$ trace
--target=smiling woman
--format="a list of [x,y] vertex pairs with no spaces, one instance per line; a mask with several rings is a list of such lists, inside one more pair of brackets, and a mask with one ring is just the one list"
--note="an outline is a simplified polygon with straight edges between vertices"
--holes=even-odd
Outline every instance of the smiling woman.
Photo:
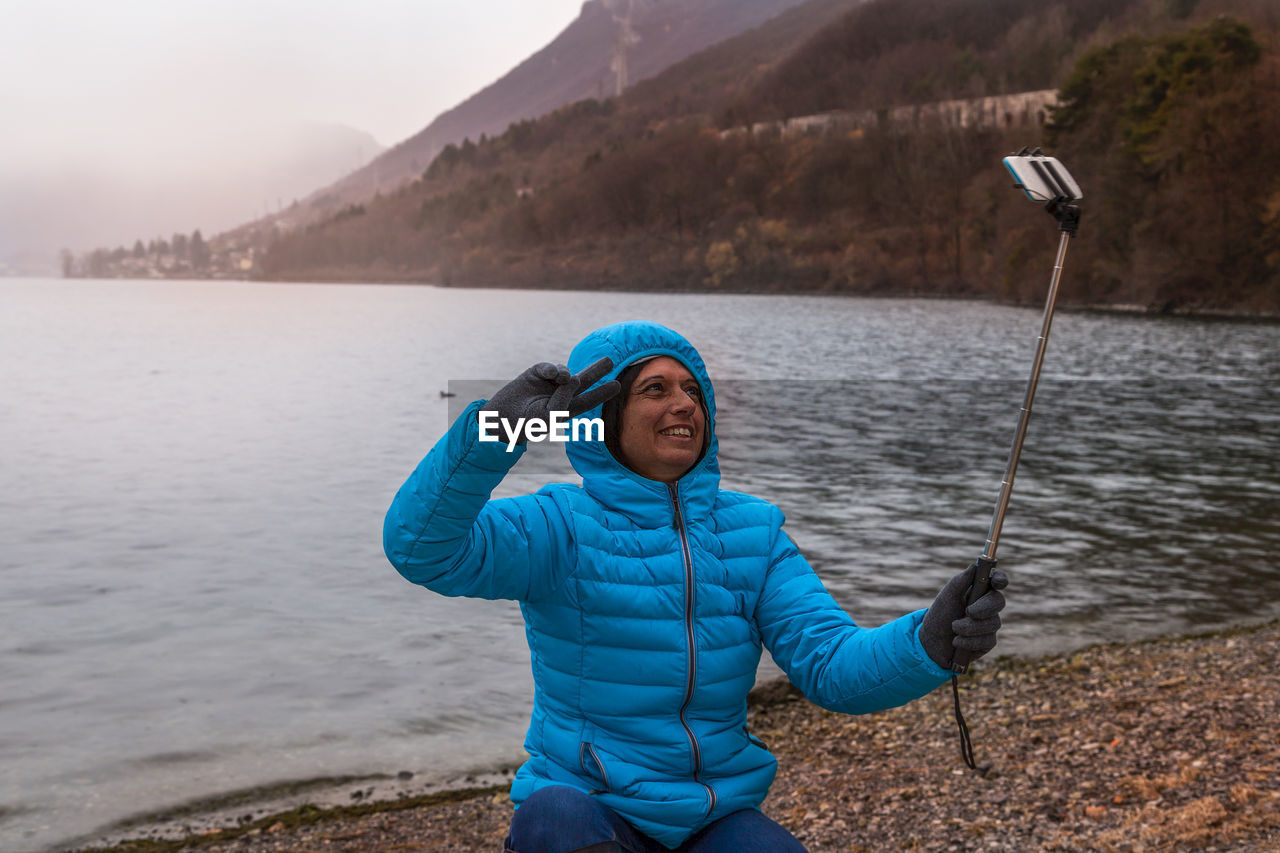
[[619,375],[618,380],[624,392],[605,405],[606,440],[612,453],[627,467],[644,477],[661,482],[674,482],[698,461],[706,448],[704,396],[697,380],[685,365],[668,355],[632,365]]
[[[576,345],[565,366],[540,362],[500,389],[491,400],[472,402],[402,487],[386,515],[384,551],[405,578],[446,595],[515,599],[522,603],[536,689],[526,748],[530,757],[516,775],[510,795],[517,807],[507,847],[518,853],[549,853],[676,850],[697,853],[803,851],[791,833],[759,812],[778,763],[747,727],[746,702],[764,649],[810,699],[831,710],[863,714],[908,702],[944,683],[956,647],[981,655],[994,646],[1005,579],[993,572],[991,591],[966,610],[962,601],[975,567],[962,572],[943,588],[933,605],[871,629],[859,628],[831,596],[783,530],[783,513],[765,500],[719,488],[714,390],[701,356],[687,340],[661,325],[633,322],[599,328]],[[568,441],[566,451],[583,485],[547,485],[533,495],[491,500],[489,496],[522,454],[529,436],[515,430],[516,453],[477,439],[480,417],[495,411],[505,424],[542,420],[559,411],[604,418],[606,441]]]

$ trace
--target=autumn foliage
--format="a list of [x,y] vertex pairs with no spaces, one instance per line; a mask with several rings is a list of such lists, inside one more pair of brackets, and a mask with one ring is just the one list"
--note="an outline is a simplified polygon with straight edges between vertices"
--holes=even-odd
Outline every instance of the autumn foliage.
[[[1277,14],[1265,0],[1155,0],[1106,3],[1080,0],[872,0],[713,98],[677,67],[615,100],[575,104],[541,120],[513,125],[504,135],[447,148],[412,185],[306,228],[276,236],[260,268],[267,278],[426,281],[457,285],[961,295],[1031,303],[1041,298],[1056,238],[1053,221],[1011,188],[999,158],[1025,145],[1043,145],[1066,162],[1085,189],[1084,217],[1066,302],[1124,304],[1159,310],[1280,311],[1280,106]],[[1042,125],[1037,117],[1011,115],[965,126],[927,115],[910,123],[886,120],[888,106],[1034,89],[1059,88],[1060,104]],[[833,109],[876,109],[881,120],[788,134],[768,122]]]

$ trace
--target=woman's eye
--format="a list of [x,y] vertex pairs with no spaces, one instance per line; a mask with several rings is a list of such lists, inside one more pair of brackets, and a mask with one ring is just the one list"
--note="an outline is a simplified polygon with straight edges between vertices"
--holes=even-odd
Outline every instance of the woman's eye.
[[701,397],[701,390],[699,386],[695,385],[686,387],[685,392],[691,397],[696,399]]

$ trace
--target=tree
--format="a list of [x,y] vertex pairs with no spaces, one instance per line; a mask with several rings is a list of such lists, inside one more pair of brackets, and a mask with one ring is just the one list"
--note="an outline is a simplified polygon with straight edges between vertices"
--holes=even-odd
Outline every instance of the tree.
[[193,267],[199,270],[207,267],[211,258],[211,252],[203,238],[200,230],[196,229],[191,236],[188,247],[189,258]]
[[110,262],[109,251],[102,248],[93,250],[87,261],[88,275],[91,277],[101,278],[106,276],[109,271]]
[[1085,54],[1060,90],[1061,103],[1047,129],[1047,140],[1091,185],[1090,227],[1083,237],[1107,266],[1117,300],[1162,308],[1198,308],[1237,305],[1265,274],[1265,189],[1280,182],[1280,168],[1267,150],[1274,140],[1280,115],[1267,75],[1255,73],[1263,52],[1246,24],[1221,16],[1204,25],[1157,37],[1131,36]]

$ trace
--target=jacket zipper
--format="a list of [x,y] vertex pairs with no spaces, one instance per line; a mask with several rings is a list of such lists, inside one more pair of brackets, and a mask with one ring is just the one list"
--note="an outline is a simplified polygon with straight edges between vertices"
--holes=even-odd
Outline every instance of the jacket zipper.
[[714,810],[716,802],[716,792],[699,778],[702,769],[700,749],[695,736],[686,719],[686,711],[693,697],[696,675],[696,643],[693,623],[695,582],[690,549],[685,526],[681,511],[677,484],[667,484],[674,511],[674,525],[679,537],[684,565],[685,583],[684,619],[688,653],[688,673],[683,701],[679,711],[679,719],[690,743],[694,766],[693,779],[704,787],[708,795],[708,816]]
[[588,754],[596,767],[598,774],[602,780],[605,787],[601,789],[595,789],[589,792],[595,794],[607,793],[612,790],[612,786],[603,763],[595,751],[592,743],[583,743],[580,747],[580,764],[585,774],[591,775],[586,763],[585,758]]

